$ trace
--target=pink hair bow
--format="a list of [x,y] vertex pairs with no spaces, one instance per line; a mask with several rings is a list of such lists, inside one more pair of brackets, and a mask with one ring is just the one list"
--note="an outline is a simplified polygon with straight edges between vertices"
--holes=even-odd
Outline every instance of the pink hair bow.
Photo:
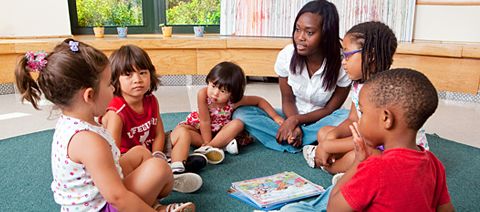
[[46,66],[47,62],[46,58],[48,54],[44,51],[39,51],[35,52],[31,51],[28,51],[25,55],[26,60],[27,58],[27,68],[28,66],[31,70],[32,71],[40,71]]

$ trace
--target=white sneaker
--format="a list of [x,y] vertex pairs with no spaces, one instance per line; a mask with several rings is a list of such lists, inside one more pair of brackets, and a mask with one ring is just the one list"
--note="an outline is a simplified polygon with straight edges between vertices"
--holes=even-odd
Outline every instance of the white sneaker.
[[235,155],[239,154],[238,146],[237,143],[236,139],[233,139],[230,143],[226,144],[228,145],[224,147],[223,150],[228,152],[229,153],[233,155]]
[[315,168],[315,158],[316,150],[317,146],[313,145],[305,145],[303,148],[303,154],[304,158],[306,161],[309,167],[314,168]]
[[332,178],[332,185],[335,185],[338,181],[344,174],[345,173],[339,173],[335,174]]
[[174,181],[173,190],[178,192],[185,193],[191,193],[196,191],[202,187],[203,181],[201,177],[197,174],[193,173],[183,173],[181,174],[174,174]]
[[213,164],[218,164],[222,162],[223,161],[225,157],[224,155],[224,151],[221,149],[209,146],[203,146],[199,148],[195,150],[194,149],[194,153],[199,153],[205,155],[207,158],[208,163]]

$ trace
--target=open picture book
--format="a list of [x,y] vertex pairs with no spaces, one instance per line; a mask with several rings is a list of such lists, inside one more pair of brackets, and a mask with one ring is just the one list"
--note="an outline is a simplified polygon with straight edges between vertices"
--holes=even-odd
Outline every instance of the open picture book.
[[258,209],[267,210],[277,209],[286,204],[292,202],[302,199],[319,195],[324,191],[323,187],[315,184],[299,175],[293,172],[283,172],[274,175],[236,182],[232,183],[231,187],[228,191],[230,195],[251,205]]

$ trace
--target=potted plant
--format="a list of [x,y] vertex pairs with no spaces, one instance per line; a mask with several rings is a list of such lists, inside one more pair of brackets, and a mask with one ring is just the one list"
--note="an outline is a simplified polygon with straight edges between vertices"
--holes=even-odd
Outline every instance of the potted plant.
[[172,35],[172,26],[168,26],[162,23],[163,24],[159,24],[160,29],[161,27],[163,37],[165,38],[166,37],[171,37]]
[[113,22],[117,27],[118,38],[126,38],[128,30],[127,25],[131,24],[131,23],[133,19],[133,15],[132,11],[127,4],[122,1],[119,1],[112,9],[112,20]]
[[205,27],[201,25],[200,20],[206,20],[207,15],[205,12],[204,14],[200,13],[196,13],[195,15],[194,13],[193,19],[195,24],[197,25],[193,26],[193,30],[195,35],[195,37],[203,37],[204,35],[204,33]]
[[105,17],[100,13],[95,13],[91,19],[90,22],[92,23],[90,23],[93,27],[94,34],[96,38],[103,38],[104,36],[104,31]]

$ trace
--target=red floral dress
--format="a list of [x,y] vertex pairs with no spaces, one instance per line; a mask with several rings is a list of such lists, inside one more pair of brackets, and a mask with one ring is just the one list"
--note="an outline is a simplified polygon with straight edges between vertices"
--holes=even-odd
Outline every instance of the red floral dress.
[[[211,98],[207,97],[207,102],[209,110],[211,123],[211,128],[212,132],[217,132],[225,125],[231,121],[232,115],[234,109],[233,107],[233,103],[229,100],[226,106],[220,107],[216,107],[212,106],[213,102]],[[197,129],[200,129],[200,122],[199,118],[198,113],[199,112],[196,111],[192,112],[187,116],[186,121],[184,121],[178,124],[188,125],[192,126]]]

